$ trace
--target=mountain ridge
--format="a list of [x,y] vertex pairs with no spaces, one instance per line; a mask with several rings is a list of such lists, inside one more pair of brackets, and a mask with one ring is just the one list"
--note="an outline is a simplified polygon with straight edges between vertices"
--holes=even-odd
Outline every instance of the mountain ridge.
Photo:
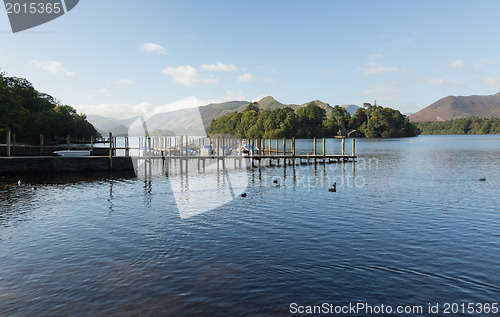
[[471,117],[484,117],[491,118],[500,117],[500,92],[493,95],[450,96],[442,98],[421,110],[409,116],[410,120],[415,122],[426,121],[444,121],[452,119]]
[[[168,125],[168,129],[178,133],[187,133],[189,129],[186,130],[187,127],[193,127],[200,125],[199,120],[200,115],[204,126],[207,130],[212,121],[231,112],[240,112],[244,111],[250,102],[246,101],[228,101],[220,103],[213,103],[199,107],[199,113],[188,110],[179,110],[167,113],[158,114],[148,119],[148,130],[163,129]],[[125,119],[119,119],[96,115],[87,115],[88,119],[102,135],[106,135],[111,132],[115,135],[126,136],[131,125],[138,117],[133,117]],[[328,118],[333,113],[333,107],[323,101],[317,100],[310,101],[302,104],[284,104],[270,96],[265,96],[256,102],[259,109],[270,111],[282,108],[289,107],[295,110],[312,103],[325,110]],[[343,105],[347,110],[354,113],[359,107],[355,105]]]

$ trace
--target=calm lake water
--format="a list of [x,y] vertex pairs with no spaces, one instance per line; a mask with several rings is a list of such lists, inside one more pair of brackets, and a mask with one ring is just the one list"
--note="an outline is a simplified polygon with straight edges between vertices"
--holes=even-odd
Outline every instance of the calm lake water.
[[[22,179],[29,185],[17,187],[17,179],[0,179],[0,316],[115,315],[216,316],[281,316],[290,314],[290,304],[305,305],[364,303],[372,305],[422,305],[426,316],[428,304],[440,304],[440,315],[445,303],[491,303],[500,301],[500,136],[422,136],[415,138],[372,140],[356,140],[357,163],[297,166],[248,169],[247,198],[239,197],[216,209],[187,219],[180,218],[168,178],[146,181],[133,177],[63,177]],[[304,152],[312,147],[311,141],[298,140],[297,149]],[[328,147],[340,152],[340,140],[329,141]],[[327,191],[333,181],[337,181],[337,193]],[[279,180],[281,186],[276,188],[273,179]],[[349,139],[345,148],[350,152]]]

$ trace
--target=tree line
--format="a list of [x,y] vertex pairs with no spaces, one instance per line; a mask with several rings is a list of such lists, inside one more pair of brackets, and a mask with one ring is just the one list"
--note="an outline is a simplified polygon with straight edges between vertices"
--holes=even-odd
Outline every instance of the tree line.
[[380,137],[384,138],[417,136],[420,132],[416,125],[409,121],[407,117],[396,110],[390,108],[367,104],[363,108],[359,108],[352,117],[346,109],[337,105],[333,107],[331,115],[327,118],[325,110],[312,102],[295,110],[290,107],[285,107],[270,111],[260,109],[255,102],[249,104],[243,112],[233,112],[213,120],[209,128],[209,134],[232,134],[242,138],[303,138],[345,136],[351,132],[355,132],[359,135],[374,138]]
[[466,118],[453,119],[445,121],[434,121],[418,122],[417,125],[423,134],[430,135],[438,134],[439,135],[471,134],[500,134],[500,118],[489,118],[470,117]]
[[22,142],[33,143],[38,142],[40,133],[44,135],[44,139],[48,142],[53,141],[56,136],[63,137],[67,135],[76,138],[90,139],[91,136],[96,137],[101,137],[92,124],[87,121],[85,114],[78,114],[76,110],[70,106],[66,105],[62,105],[53,97],[47,94],[37,91],[29,81],[23,78],[11,77],[6,76],[5,73],[0,73],[0,135],[4,135],[9,130],[16,135],[16,139]]

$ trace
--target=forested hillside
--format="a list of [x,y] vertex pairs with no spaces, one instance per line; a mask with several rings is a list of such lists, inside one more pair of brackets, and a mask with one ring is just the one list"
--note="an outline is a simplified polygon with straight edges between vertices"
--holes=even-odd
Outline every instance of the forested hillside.
[[46,142],[49,142],[57,136],[62,137],[69,135],[73,138],[89,138],[92,136],[96,137],[100,135],[93,126],[86,120],[86,116],[82,114],[78,114],[74,108],[66,105],[62,105],[53,97],[44,93],[38,92],[28,80],[22,78],[12,77],[7,77],[4,73],[0,73],[0,135],[5,141],[5,133],[9,130],[16,135],[17,140],[25,142],[38,142],[40,134],[43,134]]
[[438,134],[443,135],[466,134],[500,134],[500,118],[487,118],[469,117],[467,118],[456,119],[444,121],[432,121],[418,122],[417,125],[423,134]]

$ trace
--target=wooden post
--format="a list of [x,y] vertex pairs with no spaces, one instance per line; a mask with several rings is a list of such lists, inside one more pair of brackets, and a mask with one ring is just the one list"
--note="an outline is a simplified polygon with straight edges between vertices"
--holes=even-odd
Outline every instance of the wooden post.
[[70,150],[70,135],[67,135],[67,150]]
[[345,153],[345,138],[342,138],[341,144],[342,150],[342,154],[344,157]]
[[183,150],[183,136],[179,136],[179,156],[182,156]]
[[292,156],[296,157],[295,156],[295,138],[292,138]]
[[272,147],[271,144],[271,139],[269,139],[268,145],[269,145],[268,149],[269,155],[273,154],[271,152]]
[[[221,145],[222,157],[226,156],[225,155],[225,149],[227,141],[225,137],[221,137]],[[223,163],[224,165],[224,161],[223,159]]]
[[323,138],[323,156],[326,156],[326,148],[325,143],[326,145],[325,141],[325,138]]
[[313,149],[313,154],[315,157],[316,153],[316,138],[313,139],[314,144]]
[[16,154],[16,136],[15,132],[12,136],[13,140],[13,144],[12,155],[15,156]]
[[112,133],[109,133],[109,156],[110,160],[111,160],[113,152],[113,140]]
[[[186,164],[186,174],[188,173],[188,169],[189,157],[188,159],[189,153],[189,147],[188,149],[189,143],[189,138],[190,137],[186,136],[186,146],[185,150]],[[182,165],[182,162],[181,163]]]
[[7,156],[10,157],[11,155],[11,131],[9,130],[8,129],[6,138],[7,152]]
[[129,139],[127,135],[125,138],[125,156],[129,156]]
[[216,153],[218,157],[220,154],[220,137],[217,137],[217,141],[216,144],[217,149]]
[[286,138],[283,138],[283,154],[286,155]]
[[109,133],[109,157],[110,167],[110,171],[112,171],[112,141],[113,143],[112,133]]
[[352,142],[352,156],[355,156],[355,140],[353,137]]
[[44,135],[42,134],[40,134],[40,155],[43,155],[43,151],[44,139]]

